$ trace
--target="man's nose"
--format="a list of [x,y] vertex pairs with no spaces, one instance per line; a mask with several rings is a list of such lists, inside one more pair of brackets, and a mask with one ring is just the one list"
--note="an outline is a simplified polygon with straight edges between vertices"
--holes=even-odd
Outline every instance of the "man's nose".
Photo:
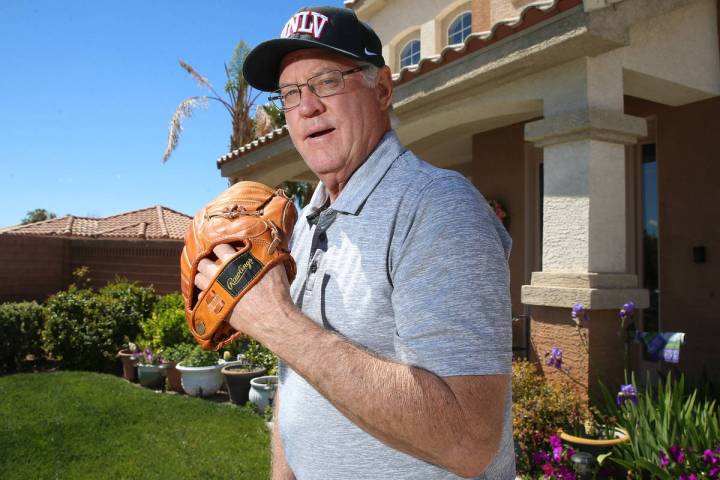
[[324,112],[325,108],[321,98],[311,91],[309,87],[305,87],[305,90],[302,92],[298,109],[301,116],[306,117],[313,117]]

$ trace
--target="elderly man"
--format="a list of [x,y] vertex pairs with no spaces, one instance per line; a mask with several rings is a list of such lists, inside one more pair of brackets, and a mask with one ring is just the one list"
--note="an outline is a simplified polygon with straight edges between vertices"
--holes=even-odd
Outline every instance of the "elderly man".
[[[299,273],[290,288],[283,268],[274,268],[237,305],[227,321],[269,347],[281,360],[272,460],[273,479],[435,479],[466,478],[513,479],[515,474],[511,421],[510,378],[511,366],[509,282],[507,263],[511,239],[476,189],[462,175],[430,166],[402,147],[390,126],[392,79],[381,54],[381,42],[373,30],[347,9],[322,7],[302,9],[289,20],[279,38],[258,45],[248,56],[243,71],[248,83],[271,94],[285,113],[290,136],[299,153],[320,181],[311,201],[300,216],[291,242]],[[195,281],[199,288],[206,288],[218,267],[205,260]],[[223,244],[214,250],[221,259],[235,251]]]

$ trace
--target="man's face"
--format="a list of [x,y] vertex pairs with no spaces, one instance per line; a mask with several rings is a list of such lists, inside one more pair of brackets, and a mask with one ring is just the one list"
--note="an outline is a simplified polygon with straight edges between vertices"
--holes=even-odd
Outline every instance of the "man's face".
[[[342,185],[372,151],[387,129],[387,111],[383,109],[383,87],[369,87],[361,71],[344,76],[345,88],[337,94],[329,97],[319,98],[304,85],[301,89],[301,104],[286,113],[286,120],[293,143],[309,167],[327,185],[333,183]],[[345,71],[356,66],[349,58],[317,49],[307,49],[290,53],[283,60],[280,66],[279,86],[306,83],[308,78],[333,70]]]

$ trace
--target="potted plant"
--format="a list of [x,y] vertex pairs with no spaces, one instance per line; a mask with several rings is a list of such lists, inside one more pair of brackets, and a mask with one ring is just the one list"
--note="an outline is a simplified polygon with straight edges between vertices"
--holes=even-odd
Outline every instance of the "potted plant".
[[190,355],[193,349],[193,345],[185,343],[173,346],[162,349],[162,355],[167,365],[166,374],[168,380],[169,388],[173,391],[179,393],[185,393],[182,387],[181,378],[181,373],[177,368],[177,364]]
[[268,376],[261,376],[250,380],[250,385],[249,400],[254,404],[257,411],[261,413],[265,411],[266,407],[271,406],[277,387],[278,381],[278,377],[274,375]]
[[127,348],[122,349],[117,353],[117,357],[121,359],[123,370],[123,378],[133,383],[137,377],[136,373],[137,361],[137,357],[140,352],[136,344],[132,342],[127,342]]
[[220,359],[217,352],[203,350],[201,346],[197,345],[188,356],[175,366],[181,373],[181,381],[182,387],[186,393],[192,396],[210,396],[215,394],[220,387],[223,379],[221,372],[224,361]]
[[161,355],[154,353],[150,348],[146,348],[137,356],[137,367],[139,383],[143,386],[154,389],[161,389],[164,387],[166,366]]
[[591,407],[591,418],[587,420],[578,428],[577,426],[573,429],[560,430],[559,435],[564,442],[571,445],[577,450],[589,453],[598,459],[598,463],[602,463],[603,457],[607,455],[615,445],[618,445],[629,441],[629,436],[627,431],[617,425],[614,418],[600,415],[598,411]]
[[239,356],[238,361],[231,364],[226,364],[221,371],[224,377],[226,387],[232,403],[239,405],[244,405],[249,399],[250,383],[252,379],[262,376],[267,372],[264,367],[253,365],[243,357]]

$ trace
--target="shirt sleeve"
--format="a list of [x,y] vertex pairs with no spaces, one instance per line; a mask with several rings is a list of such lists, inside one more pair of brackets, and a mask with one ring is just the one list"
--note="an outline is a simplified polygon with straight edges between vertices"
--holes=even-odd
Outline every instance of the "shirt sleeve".
[[511,243],[509,235],[481,194],[461,175],[434,178],[420,191],[414,211],[409,214],[409,221],[393,256],[391,271],[393,286],[392,300],[396,324],[395,349],[401,361],[427,369],[441,376],[497,374],[511,373],[512,356],[511,309],[508,261]]

